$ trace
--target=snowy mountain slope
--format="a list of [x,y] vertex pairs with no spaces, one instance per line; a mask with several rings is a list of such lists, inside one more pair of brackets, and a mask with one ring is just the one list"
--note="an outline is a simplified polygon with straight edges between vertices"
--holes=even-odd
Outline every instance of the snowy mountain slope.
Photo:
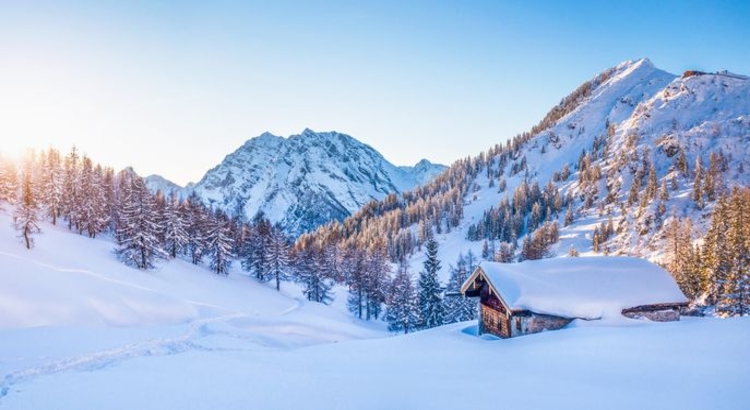
[[313,343],[319,338],[327,340],[335,335],[343,337],[371,337],[381,334],[373,329],[352,325],[350,317],[344,313],[319,304],[309,303],[299,298],[297,288],[290,286],[293,296],[261,284],[237,271],[225,277],[215,275],[205,268],[177,259],[161,263],[152,271],[135,270],[121,263],[112,255],[114,244],[110,239],[92,239],[72,233],[65,228],[44,224],[42,233],[35,237],[36,247],[26,251],[10,227],[10,219],[5,211],[0,211],[0,313],[0,331],[44,326],[85,327],[117,327],[170,326],[222,318],[249,326],[265,326],[269,319],[277,325],[306,327],[313,317],[317,318],[316,331],[310,330],[307,337],[301,336],[295,343]]
[[[82,409],[249,408],[370,409],[393,408],[440,409],[483,406],[487,399],[481,395],[463,394],[473,389],[495,391],[499,383],[512,392],[504,401],[514,408],[703,408],[742,409],[748,398],[742,382],[748,377],[746,340],[750,337],[750,322],[744,318],[724,320],[695,318],[667,324],[623,320],[615,324],[577,321],[568,329],[507,340],[476,336],[476,323],[461,323],[404,336],[390,337],[375,323],[366,324],[330,307],[306,302],[278,292],[233,271],[227,278],[179,260],[161,264],[148,273],[126,267],[111,257],[112,243],[106,239],[91,239],[45,224],[33,250],[26,250],[9,227],[9,216],[0,210],[0,409]],[[540,385],[548,394],[537,395]]]
[[[453,179],[453,184],[465,184],[461,218],[457,226],[437,232],[440,244],[441,276],[444,281],[449,277],[449,264],[454,264],[459,254],[470,250],[480,256],[484,240],[467,240],[471,231],[492,207],[497,208],[503,200],[513,201],[515,190],[525,183],[529,186],[536,184],[543,190],[549,182],[566,202],[561,212],[551,214],[548,220],[560,224],[560,240],[550,248],[555,256],[565,256],[571,247],[583,254],[620,254],[647,258],[656,261],[664,260],[665,227],[671,216],[691,219],[695,228],[692,240],[700,240],[706,229],[715,202],[704,195],[705,207],[700,206],[692,200],[696,161],[700,156],[703,169],[709,169],[709,156],[714,155],[721,171],[718,176],[717,189],[724,192],[734,186],[750,186],[750,144],[750,81],[744,76],[717,73],[679,77],[656,68],[648,59],[624,62],[598,75],[583,85],[550,112],[563,113],[557,116],[549,115],[529,134],[495,150],[493,154],[483,153],[469,162],[453,164],[451,172],[468,176]],[[663,184],[670,188],[666,199],[650,198],[646,200],[651,163],[655,171],[655,184],[658,191]],[[382,221],[393,216],[383,215],[353,225],[363,225],[358,232],[381,232],[389,225]],[[614,232],[601,241],[598,252],[593,249],[594,230],[611,219]],[[529,213],[523,213],[522,229],[516,239],[517,255],[527,232]],[[419,272],[424,257],[421,251],[411,257],[412,271]],[[433,192],[422,197],[435,196],[437,206],[448,199],[440,194],[442,187],[436,186]],[[571,205],[571,223],[566,225],[565,216],[568,199]],[[678,171],[678,160],[684,154],[686,172]],[[400,228],[417,231],[417,223]],[[506,185],[505,189],[497,189],[500,179]],[[432,219],[421,221],[426,224],[435,223]],[[567,167],[570,176],[564,176]]]
[[[722,181],[725,187],[750,185],[750,176],[740,171],[750,163],[750,81],[742,77],[717,74],[677,77],[655,68],[650,61],[644,59],[633,62],[626,62],[615,67],[608,79],[593,90],[592,95],[552,127],[538,134],[524,145],[518,155],[526,160],[528,170],[508,179],[508,189],[502,194],[486,188],[477,194],[479,199],[466,208],[468,220],[477,220],[488,207],[508,195],[525,179],[544,185],[567,165],[573,173],[567,180],[554,183],[562,193],[574,199],[574,222],[565,228],[563,214],[556,218],[560,224],[562,241],[557,245],[557,255],[564,255],[571,244],[584,253],[592,251],[593,228],[612,217],[616,223],[617,235],[606,244],[607,252],[660,259],[665,219],[670,215],[655,216],[658,201],[652,201],[641,211],[639,203],[627,204],[628,193],[637,170],[641,171],[645,181],[648,171],[642,163],[654,163],[657,186],[665,182],[671,186],[673,176],[678,186],[672,190],[663,207],[678,216],[692,218],[700,235],[705,231],[712,204],[700,210],[690,200],[693,185],[693,175],[676,176],[677,151],[683,151],[691,171],[698,157],[702,158],[703,167],[707,169],[709,154],[725,154],[726,160]],[[591,154],[591,165],[601,168],[602,176],[594,184],[593,206],[585,207],[583,198],[592,189],[582,184],[579,163],[583,152]],[[646,182],[637,190],[640,198],[645,194]],[[607,203],[608,188],[613,192],[613,203]],[[479,185],[487,187],[489,182],[479,177]],[[466,235],[465,229],[452,235]],[[595,138],[601,139],[596,149]]]
[[209,203],[232,213],[241,212],[249,219],[261,211],[273,222],[279,222],[291,233],[299,234],[331,220],[341,220],[374,199],[382,199],[392,192],[401,192],[423,184],[446,168],[423,159],[413,167],[396,167],[383,158],[377,151],[347,135],[335,132],[318,133],[306,128],[301,134],[283,138],[267,133],[250,140],[207,173],[194,187],[194,191]]

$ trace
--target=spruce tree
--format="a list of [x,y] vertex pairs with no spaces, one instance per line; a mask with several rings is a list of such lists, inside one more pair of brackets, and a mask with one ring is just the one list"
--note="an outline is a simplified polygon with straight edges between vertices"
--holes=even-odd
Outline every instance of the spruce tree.
[[417,304],[416,291],[409,272],[407,264],[402,262],[399,267],[398,271],[389,288],[387,300],[388,306],[386,310],[386,320],[390,331],[403,331],[405,334],[415,330],[419,322],[419,312]]
[[440,326],[443,322],[443,312],[442,293],[437,273],[440,269],[440,261],[437,257],[438,249],[438,242],[431,236],[427,239],[425,255],[427,255],[423,265],[423,269],[420,273],[418,282],[420,321],[420,327],[424,329]]
[[293,261],[295,280],[302,285],[303,295],[310,301],[326,304],[330,303],[332,300],[331,290],[333,285],[332,280],[327,274],[325,267],[324,254],[322,250],[310,241],[301,238],[294,250],[293,255]]
[[476,258],[470,250],[467,255],[459,254],[455,267],[450,266],[451,275],[447,284],[446,289],[444,323],[451,323],[472,320],[476,319],[477,313],[477,304],[475,299],[466,297],[460,294],[460,288],[476,268]]

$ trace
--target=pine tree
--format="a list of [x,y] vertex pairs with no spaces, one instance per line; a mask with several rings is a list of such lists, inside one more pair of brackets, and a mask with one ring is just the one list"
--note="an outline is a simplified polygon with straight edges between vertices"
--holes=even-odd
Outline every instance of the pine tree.
[[564,226],[569,226],[573,221],[573,206],[572,201],[569,201],[565,216]]
[[477,313],[477,305],[476,300],[460,295],[460,289],[463,284],[473,272],[476,268],[476,258],[470,250],[466,256],[460,253],[455,267],[450,267],[451,274],[446,289],[445,306],[444,323],[451,323],[472,320],[476,319]]
[[268,249],[265,255],[266,259],[265,265],[267,266],[269,275],[275,279],[275,284],[276,290],[280,290],[280,283],[282,279],[285,280],[289,277],[288,271],[289,263],[289,249],[286,238],[280,225],[276,225],[271,231],[268,245]]
[[253,218],[251,235],[249,239],[249,243],[244,253],[243,268],[248,271],[260,281],[264,282],[270,279],[267,263],[268,259],[267,254],[270,245],[271,235],[271,225],[269,221],[261,211]]
[[99,233],[104,231],[107,227],[109,215],[105,206],[105,197],[103,181],[102,168],[99,166],[95,168],[91,159],[85,156],[83,156],[79,188],[80,195],[75,214],[77,218],[76,224],[80,235],[85,231],[89,237],[93,238]]
[[735,187],[730,197],[726,203],[727,211],[724,216],[727,220],[725,242],[728,252],[723,255],[727,260],[722,263],[724,270],[717,303],[717,311],[724,315],[731,316],[741,316],[750,315],[750,218],[748,214],[750,210],[750,191],[746,190],[741,191]]
[[217,274],[228,275],[232,260],[234,256],[232,253],[233,245],[229,224],[226,215],[218,211],[216,214],[208,218],[205,233],[205,247],[207,255],[209,258],[210,268]]
[[42,194],[42,200],[46,206],[46,213],[53,225],[57,225],[57,220],[60,216],[62,201],[62,182],[63,174],[61,157],[59,151],[53,149],[49,149],[46,156],[42,171],[42,180],[41,184]]
[[327,274],[325,267],[324,256],[324,251],[310,241],[301,238],[294,250],[294,255],[293,260],[295,280],[303,285],[303,295],[310,301],[326,304],[330,303],[332,299],[331,291],[333,284],[331,279]]
[[163,233],[165,247],[170,257],[175,259],[178,254],[182,252],[189,242],[189,236],[187,230],[188,224],[185,220],[181,211],[180,213],[180,205],[174,191],[165,202],[164,206],[163,225],[164,230]]
[[411,275],[408,271],[408,264],[402,263],[389,288],[387,301],[388,305],[386,312],[386,320],[390,331],[402,331],[406,334],[416,329],[419,323],[419,310],[416,302],[417,298],[415,287],[411,279]]
[[188,237],[188,241],[187,245],[192,263],[197,265],[201,262],[206,251],[205,230],[208,211],[194,191],[187,199],[183,207],[183,219],[188,221],[187,231]]
[[22,238],[27,249],[32,249],[34,242],[32,235],[40,231],[38,224],[38,206],[36,197],[37,195],[33,187],[31,164],[26,164],[22,179],[21,196],[16,202],[16,207],[13,214],[13,223],[14,227],[19,233],[19,237]]
[[69,229],[76,227],[80,220],[79,214],[80,194],[79,189],[80,175],[80,168],[78,152],[74,145],[69,153],[65,158],[64,164],[63,187],[61,202],[61,213],[67,220]]
[[506,263],[512,263],[515,258],[513,246],[507,242],[501,242],[498,249],[495,254],[494,259],[495,262]]
[[440,326],[443,320],[443,307],[441,295],[441,290],[437,274],[440,269],[440,261],[437,257],[438,249],[438,243],[433,237],[429,237],[426,243],[426,258],[423,269],[420,273],[418,282],[420,321],[420,328],[425,329]]
[[699,155],[696,159],[695,172],[695,176],[693,190],[693,199],[698,209],[703,209],[704,203],[703,198],[702,179],[703,175],[701,159]]
[[142,270],[153,268],[155,260],[167,256],[158,240],[159,227],[156,222],[156,206],[155,199],[146,186],[142,178],[131,171],[127,176],[129,184],[127,186],[122,205],[120,223],[118,231],[118,247],[115,252],[124,263]]
[[8,160],[0,157],[0,203],[4,202],[12,204],[14,203],[17,197],[18,186],[17,173],[14,164]]

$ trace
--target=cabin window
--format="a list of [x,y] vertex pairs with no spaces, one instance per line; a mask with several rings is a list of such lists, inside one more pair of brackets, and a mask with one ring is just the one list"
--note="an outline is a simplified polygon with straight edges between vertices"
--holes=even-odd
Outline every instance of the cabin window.
[[521,318],[517,317],[515,318],[516,326],[516,330],[520,332],[522,329]]

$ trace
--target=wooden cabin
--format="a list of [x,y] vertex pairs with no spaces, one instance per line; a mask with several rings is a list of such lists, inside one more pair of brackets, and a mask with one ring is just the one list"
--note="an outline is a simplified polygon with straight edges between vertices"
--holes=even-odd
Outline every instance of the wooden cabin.
[[679,320],[679,311],[687,306],[687,300],[669,273],[646,260],[627,257],[580,257],[576,258],[555,258],[510,264],[482,262],[462,286],[461,293],[466,297],[480,297],[479,334],[489,333],[505,338],[548,330],[555,330],[566,326],[575,319],[592,320],[616,320],[625,317],[633,319],[648,319],[654,321],[670,321]]

